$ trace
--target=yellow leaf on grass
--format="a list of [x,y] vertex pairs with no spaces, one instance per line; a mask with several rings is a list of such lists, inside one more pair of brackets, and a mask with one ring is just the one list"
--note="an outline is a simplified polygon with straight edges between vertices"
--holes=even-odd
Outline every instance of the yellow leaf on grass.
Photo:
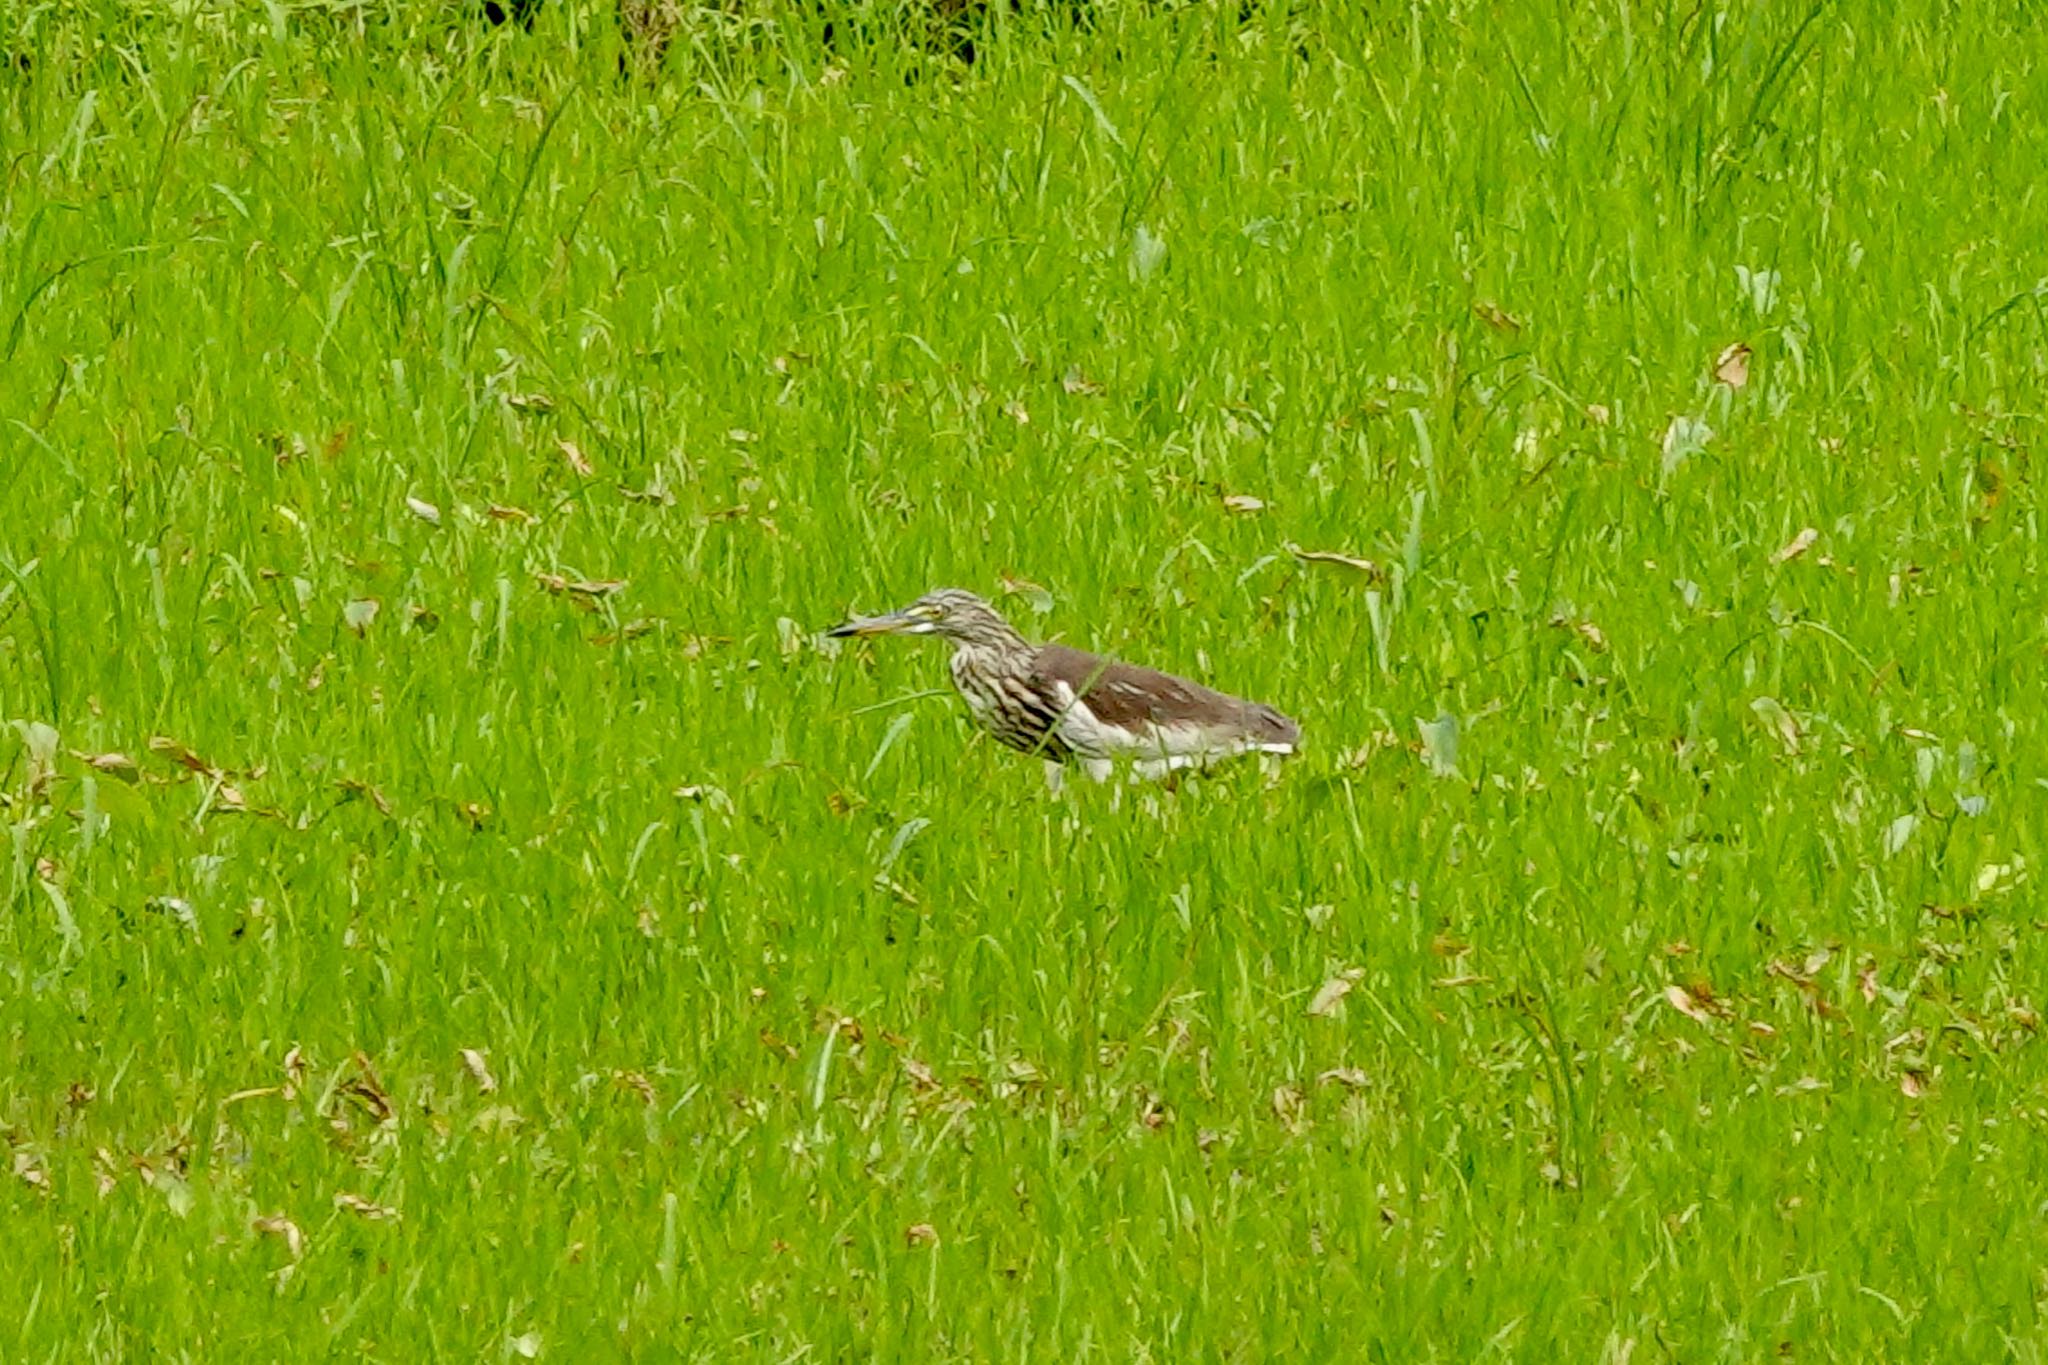
[[1715,379],[1733,389],[1742,389],[1749,381],[1752,350],[1746,343],[1736,342],[1723,349],[1717,357],[1714,369]]
[[1313,1017],[1327,1016],[1337,1009],[1343,999],[1364,975],[1363,968],[1348,968],[1323,983],[1312,998],[1307,1008],[1307,1014]]
[[1816,542],[1819,534],[1816,528],[1805,526],[1792,539],[1774,553],[1771,558],[1773,563],[1781,564],[1804,555]]

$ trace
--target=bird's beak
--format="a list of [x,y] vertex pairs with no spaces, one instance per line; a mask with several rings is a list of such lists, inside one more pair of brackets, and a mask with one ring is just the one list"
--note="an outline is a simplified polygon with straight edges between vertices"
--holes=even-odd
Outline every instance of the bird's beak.
[[829,637],[840,638],[906,633],[924,633],[930,630],[931,622],[903,611],[898,611],[881,615],[850,620],[825,632]]

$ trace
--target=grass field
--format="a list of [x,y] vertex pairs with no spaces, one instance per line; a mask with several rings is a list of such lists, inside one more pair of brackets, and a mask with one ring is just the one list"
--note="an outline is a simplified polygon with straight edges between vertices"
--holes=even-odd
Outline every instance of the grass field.
[[[555,5],[527,36],[431,7],[73,3],[0,14],[0,374],[0,1204],[0,1359],[237,1358],[1699,1361],[2048,1359],[2048,908],[2048,612],[2036,471],[2048,393],[2048,20],[2028,4],[1342,5],[1259,10],[1103,3],[1092,27],[1004,19],[965,67],[875,23],[821,37],[790,9],[687,29],[650,82],[626,80],[603,6]],[[973,733],[933,644],[825,642],[818,628],[947,584],[991,594],[1028,630],[1191,674],[1299,716],[1307,749],[1275,777],[1247,764],[1166,790],[1046,792],[1037,765]]]

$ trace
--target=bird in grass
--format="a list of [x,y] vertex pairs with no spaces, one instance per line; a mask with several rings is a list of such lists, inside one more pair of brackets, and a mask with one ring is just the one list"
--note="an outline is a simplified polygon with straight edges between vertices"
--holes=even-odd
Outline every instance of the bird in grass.
[[954,644],[949,672],[975,720],[1002,744],[1046,759],[1048,783],[1057,790],[1065,764],[1076,764],[1093,780],[1105,781],[1119,763],[1128,763],[1139,776],[1153,777],[1243,754],[1292,755],[1301,739],[1298,725],[1273,707],[1237,698],[1162,672],[1118,662],[1055,643],[1029,643],[990,604],[969,591],[949,588],[932,591],[899,611],[845,622],[826,633],[839,638],[890,634],[937,635]]

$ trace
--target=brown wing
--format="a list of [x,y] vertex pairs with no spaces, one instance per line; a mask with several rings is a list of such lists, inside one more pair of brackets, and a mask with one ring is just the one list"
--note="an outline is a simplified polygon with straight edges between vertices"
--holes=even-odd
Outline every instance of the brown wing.
[[1055,643],[1040,647],[1034,661],[1033,676],[1064,684],[1086,701],[1088,708],[1102,723],[1135,731],[1146,725],[1190,725],[1211,732],[1233,731],[1256,743],[1297,744],[1300,727],[1272,707],[1230,696],[1157,670],[1121,663]]

